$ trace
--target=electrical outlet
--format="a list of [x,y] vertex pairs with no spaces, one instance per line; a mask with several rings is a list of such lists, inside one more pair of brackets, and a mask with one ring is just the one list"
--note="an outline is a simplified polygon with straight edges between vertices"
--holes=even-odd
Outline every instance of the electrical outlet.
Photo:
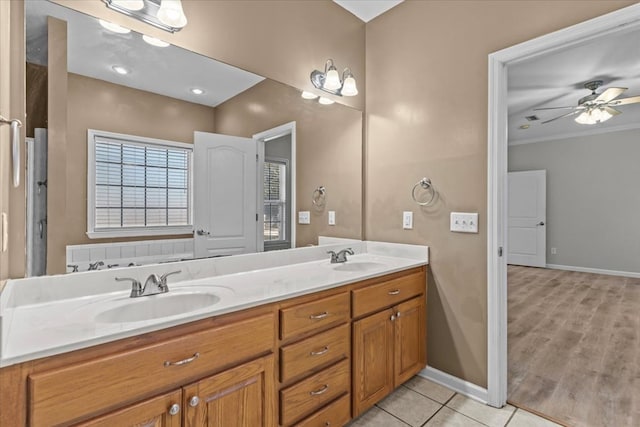
[[557,248],[553,247],[551,249],[551,254],[555,255],[556,253],[557,255]]
[[336,215],[335,211],[328,211],[328,225],[336,225]]
[[456,232],[471,233],[478,233],[478,213],[469,213],[451,212],[450,217],[450,231]]
[[412,229],[413,227],[413,212],[411,211],[404,211],[403,214],[403,229]]
[[310,224],[310,211],[299,211],[298,215],[298,223],[301,224]]

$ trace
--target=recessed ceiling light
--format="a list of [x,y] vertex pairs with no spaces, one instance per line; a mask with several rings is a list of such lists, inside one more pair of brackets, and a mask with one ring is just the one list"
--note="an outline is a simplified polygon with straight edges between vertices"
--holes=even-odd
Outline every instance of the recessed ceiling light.
[[318,98],[318,95],[315,94],[307,91],[303,91],[301,95],[303,99],[314,99]]
[[524,124],[518,127],[523,130],[530,128],[530,125],[528,124]]
[[330,105],[336,102],[328,98],[324,97],[320,97],[318,101],[320,104],[325,105]]
[[192,93],[196,95],[200,95],[204,93],[204,90],[199,88],[194,88],[190,89]]
[[131,32],[131,30],[129,29],[113,23],[100,19],[99,22],[102,27],[110,31],[120,34],[126,34]]
[[116,73],[123,75],[129,74],[130,71],[127,68],[120,66],[113,65],[112,68]]
[[143,35],[142,37],[145,42],[151,45],[158,47],[166,47],[170,45],[170,43],[164,41],[147,35]]

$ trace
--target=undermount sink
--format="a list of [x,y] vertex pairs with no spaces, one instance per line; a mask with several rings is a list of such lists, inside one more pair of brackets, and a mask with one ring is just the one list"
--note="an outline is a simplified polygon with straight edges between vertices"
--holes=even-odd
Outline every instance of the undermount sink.
[[340,271],[361,272],[365,272],[383,267],[385,265],[377,262],[365,261],[346,261],[345,263],[341,263],[335,266],[333,270]]
[[211,293],[196,292],[192,293],[170,293],[134,298],[129,299],[126,303],[100,312],[95,318],[96,322],[111,323],[116,323],[133,322],[149,320],[182,314],[194,311],[216,304],[220,301],[220,297]]

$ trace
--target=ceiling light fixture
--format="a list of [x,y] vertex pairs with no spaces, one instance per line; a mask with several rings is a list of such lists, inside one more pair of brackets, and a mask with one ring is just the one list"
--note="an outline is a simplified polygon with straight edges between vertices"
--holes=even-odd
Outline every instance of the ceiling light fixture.
[[301,95],[302,98],[310,100],[318,98],[318,95],[315,94],[307,91],[303,91]]
[[[107,7],[111,9],[119,12],[166,31],[173,33],[181,30],[188,22],[183,10],[181,0],[103,0]],[[139,9],[132,9],[131,6],[138,6],[141,2],[143,6]]]
[[618,114],[617,110],[615,110],[610,107],[597,107],[588,109],[580,114],[579,116],[574,119],[577,123],[590,125],[604,122],[610,119],[614,114],[608,110],[612,110]]
[[355,78],[349,68],[345,68],[342,74],[342,80],[340,77],[332,59],[326,60],[324,72],[317,70],[315,70],[311,73],[310,78],[313,85],[317,88],[331,94],[341,96],[354,96],[358,94]]
[[112,32],[114,32],[120,34],[127,34],[131,32],[131,30],[127,28],[121,26],[101,19],[99,19],[99,22],[102,27]]
[[196,95],[200,95],[204,94],[205,91],[203,89],[197,88],[193,88],[189,90]]
[[167,47],[171,44],[169,43],[154,37],[149,36],[145,34],[146,35],[142,35],[143,40],[147,43],[154,46],[159,47]]
[[130,71],[126,68],[122,66],[113,65],[112,68],[115,72],[121,75],[125,75],[129,74]]

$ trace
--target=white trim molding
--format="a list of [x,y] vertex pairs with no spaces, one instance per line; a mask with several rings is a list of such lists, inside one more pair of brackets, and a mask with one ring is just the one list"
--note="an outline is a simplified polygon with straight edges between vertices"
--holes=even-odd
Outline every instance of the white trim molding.
[[581,272],[617,276],[635,278],[640,278],[640,272],[634,272],[602,269],[574,266],[551,264],[547,264],[545,268],[559,270]]
[[601,36],[640,28],[640,4],[635,4],[613,12],[567,28],[548,34],[489,55],[488,156],[488,177],[487,245],[488,251],[487,264],[488,346],[488,374],[487,403],[492,406],[501,407],[506,403],[507,391],[507,285],[505,256],[500,256],[498,251],[506,255],[506,237],[507,233],[506,210],[507,149],[508,145],[507,124],[507,67],[512,64],[573,46]]
[[418,373],[418,375],[431,381],[453,390],[461,394],[485,404],[488,404],[487,395],[487,389],[481,387],[469,382],[429,366]]
[[578,137],[582,137],[620,132],[640,129],[640,122],[601,128],[591,128],[587,130],[563,133],[557,136],[551,136],[518,140],[509,142],[509,147],[549,141],[558,141]]

